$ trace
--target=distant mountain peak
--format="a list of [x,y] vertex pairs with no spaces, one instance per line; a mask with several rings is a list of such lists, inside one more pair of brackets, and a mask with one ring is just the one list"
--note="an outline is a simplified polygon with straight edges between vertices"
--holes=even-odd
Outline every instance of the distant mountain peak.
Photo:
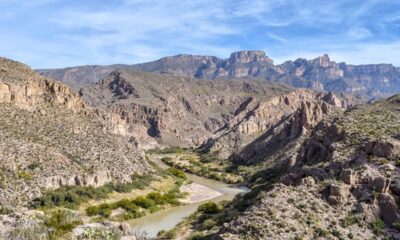
[[240,63],[259,62],[268,62],[272,64],[273,62],[273,60],[267,56],[265,52],[260,50],[246,50],[248,51],[243,51],[233,52],[230,57],[229,60],[230,63],[236,63],[236,62]]
[[327,67],[331,65],[331,61],[329,55],[327,54],[322,55],[324,56],[320,56],[316,58],[312,61],[315,64],[317,64],[324,67]]

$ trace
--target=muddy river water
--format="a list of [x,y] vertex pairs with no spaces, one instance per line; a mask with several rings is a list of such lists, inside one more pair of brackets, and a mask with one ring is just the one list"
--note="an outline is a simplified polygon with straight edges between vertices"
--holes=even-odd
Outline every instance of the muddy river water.
[[[140,218],[129,221],[130,224],[134,230],[145,231],[148,237],[152,238],[156,237],[158,232],[162,230],[169,230],[197,210],[198,206],[209,201],[217,202],[225,200],[231,200],[238,194],[243,193],[248,191],[248,188],[241,186],[237,186],[197,176],[191,174],[187,174],[187,178],[193,182],[209,188],[220,193],[219,196],[214,197],[214,198],[196,202],[183,205],[159,211]],[[170,167],[161,161],[162,156],[153,156],[152,161],[162,168],[167,168]]]

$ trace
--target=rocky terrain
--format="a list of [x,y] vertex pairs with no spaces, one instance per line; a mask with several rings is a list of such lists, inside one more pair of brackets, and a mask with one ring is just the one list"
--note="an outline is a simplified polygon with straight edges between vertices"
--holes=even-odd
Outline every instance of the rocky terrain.
[[218,239],[338,239],[399,239],[400,213],[398,205],[399,198],[398,183],[400,173],[398,168],[400,156],[400,96],[394,96],[387,100],[378,102],[370,106],[359,106],[343,113],[337,112],[324,119],[312,129],[301,142],[299,147],[294,147],[287,150],[292,157],[275,159],[275,164],[253,179],[252,204],[244,213],[229,222],[223,223],[224,227],[214,236]]
[[230,158],[238,162],[247,164],[251,163],[264,162],[265,158],[286,145],[290,142],[294,142],[301,136],[311,129],[326,116],[337,110],[342,110],[348,108],[348,100],[339,98],[331,93],[327,94],[322,94],[303,89],[299,89],[287,94],[273,97],[239,113],[222,129],[207,142],[203,147],[223,158]]
[[120,122],[124,122],[127,127],[121,127],[119,132],[125,135],[134,136],[143,148],[153,148],[159,146],[172,146],[191,147],[198,146],[219,131],[227,126],[235,116],[241,116],[259,103],[274,96],[290,92],[290,88],[282,85],[259,80],[215,81],[207,81],[167,74],[161,74],[122,70],[117,70],[98,83],[82,88],[79,94],[90,104],[111,114],[115,126]]
[[[354,66],[332,62],[327,55],[310,61],[301,59],[276,66],[262,51],[246,51],[232,54],[229,59],[186,55],[164,58],[156,62],[134,65],[90,66],[57,70],[40,70],[42,74],[55,77],[72,86],[73,90],[63,84],[40,75],[24,65],[7,59],[0,58],[0,164],[1,169],[0,210],[6,214],[6,207],[25,206],[30,199],[40,196],[46,191],[64,186],[89,186],[98,187],[110,182],[126,183],[132,180],[131,176],[148,174],[155,169],[145,162],[143,150],[164,151],[178,157],[163,160],[179,168],[211,178],[243,183],[250,187],[251,191],[230,203],[212,204],[200,210],[174,231],[182,234],[182,238],[209,239],[400,239],[400,213],[398,205],[400,192],[400,95],[365,105],[352,94],[374,97],[381,97],[399,90],[398,68],[388,65]],[[74,223],[78,235],[91,234],[92,227],[102,230],[125,229],[127,225],[102,222],[100,223]],[[102,214],[101,205],[118,212],[118,205],[110,203],[91,207]],[[126,201],[119,201],[127,210],[137,213]],[[23,219],[40,213],[30,212],[14,218]],[[75,212],[71,211],[65,214],[73,222]],[[281,83],[303,88],[296,89]],[[167,152],[173,149],[181,153]],[[0,224],[8,221],[6,216]],[[337,94],[325,91],[342,92]],[[134,189],[133,185],[124,187]]]
[[153,170],[145,161],[143,152],[136,147],[134,139],[114,134],[112,125],[103,119],[108,119],[108,115],[90,107],[75,93],[68,87],[61,83],[41,76],[23,64],[6,59],[0,58],[0,164],[1,174],[0,203],[5,207],[27,206],[29,200],[40,195],[46,190],[64,186],[76,185],[83,186],[100,186],[109,182],[129,182],[132,174],[147,174]]
[[344,63],[332,62],[327,54],[312,60],[300,59],[293,61],[288,61],[278,65],[274,64],[272,59],[267,56],[263,51],[242,51],[233,53],[227,60],[211,56],[180,55],[162,58],[153,62],[131,65],[89,66],[85,66],[57,69],[37,70],[42,74],[57,79],[71,86],[76,90],[90,83],[95,83],[102,79],[116,69],[123,69],[162,73],[169,73],[182,76],[189,76],[204,79],[260,78],[287,84],[292,86],[330,92],[346,93],[363,96],[369,99],[387,97],[400,91],[400,69],[390,64],[351,65]]

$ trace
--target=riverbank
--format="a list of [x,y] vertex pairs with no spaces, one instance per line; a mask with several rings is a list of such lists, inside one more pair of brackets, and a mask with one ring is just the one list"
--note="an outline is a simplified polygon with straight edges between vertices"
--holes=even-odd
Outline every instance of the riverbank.
[[213,199],[223,195],[223,193],[214,190],[210,188],[203,185],[201,185],[197,183],[192,183],[181,187],[181,191],[183,192],[187,192],[189,194],[187,198],[181,200],[183,201],[180,202],[188,204],[200,202]]
[[[199,206],[210,201],[217,203],[231,200],[238,194],[247,192],[248,188],[233,185],[210,179],[186,173],[187,179],[193,183],[182,187],[181,191],[189,192],[189,196],[181,201],[186,202],[186,204],[156,212],[137,219],[133,219],[128,222],[135,231],[142,232],[146,232],[149,238],[156,238],[158,233],[161,231],[167,231],[173,229],[178,224],[195,212],[196,212]],[[148,159],[159,167],[163,169],[169,168],[169,166],[160,160],[165,157],[173,157],[175,154],[151,154]]]

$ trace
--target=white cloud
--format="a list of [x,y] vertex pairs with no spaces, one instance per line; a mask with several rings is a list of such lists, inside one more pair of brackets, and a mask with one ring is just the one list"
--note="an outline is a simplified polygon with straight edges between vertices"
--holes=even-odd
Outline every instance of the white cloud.
[[[0,41],[0,52],[24,61],[37,67],[46,67],[90,64],[132,63],[157,59],[166,55],[184,53],[214,55],[221,57],[228,57],[230,52],[249,48],[254,49],[266,49],[277,62],[300,57],[313,58],[328,52],[337,61],[345,60],[352,63],[386,61],[400,65],[400,61],[393,56],[398,45],[393,28],[399,21],[399,13],[394,6],[392,11],[381,17],[379,11],[375,12],[376,7],[389,3],[400,5],[397,0],[368,0],[358,4],[357,1],[340,0],[334,1],[322,0],[226,0],[222,1],[208,0],[193,0],[189,1],[175,0],[134,0],[102,1],[104,5],[94,0],[83,1],[79,4],[70,4],[65,0],[0,0],[0,6],[4,6],[5,11],[0,17],[0,29],[3,37]],[[17,26],[8,26],[13,20]]]

